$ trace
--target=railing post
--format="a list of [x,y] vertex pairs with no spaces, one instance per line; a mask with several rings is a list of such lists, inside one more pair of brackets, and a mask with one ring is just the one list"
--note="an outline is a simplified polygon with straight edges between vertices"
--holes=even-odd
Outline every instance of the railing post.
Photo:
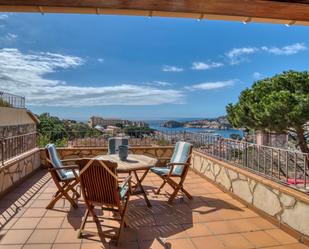
[[307,158],[307,154],[304,154],[303,158],[304,156],[304,188],[306,191],[307,185],[306,181],[307,181],[306,177],[307,171],[307,160],[308,162]]
[[248,144],[246,141],[245,146],[245,167],[248,167],[248,162],[249,158],[248,151]]
[[3,166],[4,164],[4,137],[2,136],[0,140],[1,146],[1,162]]

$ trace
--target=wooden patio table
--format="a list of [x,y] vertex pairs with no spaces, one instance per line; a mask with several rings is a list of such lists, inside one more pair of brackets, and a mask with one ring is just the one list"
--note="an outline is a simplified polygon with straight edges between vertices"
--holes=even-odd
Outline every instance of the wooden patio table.
[[[117,154],[110,154],[112,155],[107,155],[97,156],[95,159],[112,161],[118,164],[117,171],[117,173],[127,173],[130,175],[133,173],[136,179],[136,185],[134,186],[130,186],[131,195],[132,194],[134,195],[142,193],[146,202],[148,207],[151,207],[151,204],[144,189],[142,185],[142,182],[145,178],[147,174],[152,166],[156,165],[156,164],[158,160],[154,158],[143,155],[133,154],[129,154],[127,159],[125,160],[120,160],[119,155]],[[140,177],[138,176],[137,171],[144,171],[143,175]],[[138,190],[139,187],[139,192]]]

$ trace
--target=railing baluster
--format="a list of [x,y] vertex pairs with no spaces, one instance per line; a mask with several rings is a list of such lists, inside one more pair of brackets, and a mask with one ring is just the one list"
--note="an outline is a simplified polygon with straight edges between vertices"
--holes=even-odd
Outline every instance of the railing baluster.
[[25,97],[20,96],[4,92],[0,92],[0,99],[10,107],[19,108],[25,108]]
[[296,151],[294,154],[294,184],[296,184],[297,176],[297,161],[298,157]]
[[278,174],[278,180],[280,180],[280,150],[277,151],[278,155],[278,167],[277,168],[278,172],[277,176]]
[[270,162],[271,168],[271,177],[273,177],[273,148],[271,148],[271,158]]
[[288,182],[288,177],[289,173],[288,170],[289,172],[288,166],[289,164],[288,161],[289,163],[288,158],[288,154],[289,156],[288,151],[286,151],[286,157],[285,155],[286,161],[286,182]]
[[257,155],[258,159],[257,157],[257,162],[258,166],[257,164],[258,172],[260,172],[260,147],[258,144],[257,149]]
[[304,188],[306,191],[306,181],[307,167],[307,155],[304,154],[303,156],[304,160]]

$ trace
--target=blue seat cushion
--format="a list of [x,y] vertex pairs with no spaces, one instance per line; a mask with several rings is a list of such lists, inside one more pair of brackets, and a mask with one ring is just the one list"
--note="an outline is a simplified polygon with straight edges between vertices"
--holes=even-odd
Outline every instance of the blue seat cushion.
[[[48,144],[46,147],[46,148],[48,151],[50,159],[54,168],[59,168],[64,166],[59,158],[56,148],[54,144]],[[56,171],[61,179],[65,179],[66,177],[66,170],[61,170],[63,169]]]
[[[65,172],[65,177],[61,179],[64,180],[71,180],[76,178],[73,172],[73,170],[64,170]],[[76,168],[76,171],[74,168],[74,170],[77,175],[78,176],[79,176],[79,172]]]
[[119,190],[120,195],[120,198],[123,199],[124,199],[124,198],[126,195],[129,188],[128,184],[124,184],[126,185],[120,186],[120,192]]
[[[52,165],[55,168],[59,168],[64,166],[59,158],[56,148],[54,144],[48,144],[46,147],[48,151]],[[75,178],[75,176],[72,170],[69,170],[61,169],[56,171],[58,175],[61,180],[70,180]],[[77,170],[74,171],[79,175],[79,171]]]
[[[181,141],[180,141],[176,143],[175,147],[170,163],[187,163],[188,158],[189,158],[192,145],[189,143]],[[184,167],[183,165],[175,165],[173,170],[173,174],[177,175],[181,175]]]
[[[170,170],[170,168],[168,167],[152,167],[150,170],[154,173],[161,176],[165,176],[169,174]],[[182,171],[176,171],[174,170],[172,174],[172,175],[176,176],[180,176]]]

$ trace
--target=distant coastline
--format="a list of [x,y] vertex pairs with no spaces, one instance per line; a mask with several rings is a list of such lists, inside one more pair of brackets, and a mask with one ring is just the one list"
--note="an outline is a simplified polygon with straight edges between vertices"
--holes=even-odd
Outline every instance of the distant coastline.
[[208,118],[195,120],[185,121],[169,120],[163,123],[163,127],[170,128],[177,128],[181,127],[192,128],[214,129],[221,129],[225,130],[233,128],[232,127],[228,120],[226,116],[219,116],[221,117],[213,118]]
[[[169,132],[180,132],[184,131],[188,132],[205,133],[209,133],[215,135],[219,135],[225,138],[230,138],[231,133],[232,134],[238,134],[241,138],[244,135],[242,130],[235,129],[230,126],[226,127],[223,129],[213,128],[209,128],[197,126],[191,125],[193,126],[187,126],[183,125],[179,127],[164,127],[163,124],[169,121],[168,119],[163,119],[165,120],[145,120],[149,125],[150,128],[160,131]],[[190,119],[189,118],[183,119],[179,118],[181,119],[174,119],[175,121],[183,123],[191,123],[197,121],[202,121],[206,119],[195,119],[194,118]],[[207,119],[208,120],[215,120],[213,119]]]

